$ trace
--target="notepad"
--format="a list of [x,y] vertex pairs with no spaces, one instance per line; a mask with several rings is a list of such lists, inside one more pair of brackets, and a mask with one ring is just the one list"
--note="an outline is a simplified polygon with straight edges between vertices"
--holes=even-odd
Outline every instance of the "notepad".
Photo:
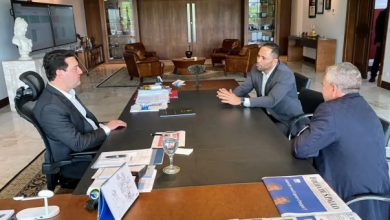
[[191,116],[196,115],[192,108],[173,108],[169,109],[170,108],[166,109],[159,110],[159,113],[160,117],[167,117],[184,116]]

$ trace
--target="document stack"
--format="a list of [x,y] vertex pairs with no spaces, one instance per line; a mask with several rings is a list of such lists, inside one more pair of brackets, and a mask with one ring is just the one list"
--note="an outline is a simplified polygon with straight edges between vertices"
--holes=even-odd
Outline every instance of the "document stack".
[[361,218],[349,208],[343,201],[331,188],[320,175],[316,174],[311,175],[286,176],[268,177],[264,177],[263,181],[267,188],[278,210],[283,218],[269,218],[272,219],[305,219],[314,220],[318,219],[325,220],[337,220],[341,219],[346,220],[358,220]]
[[147,85],[149,86],[144,86],[139,89],[138,91],[137,98],[134,105],[132,106],[131,107],[130,112],[156,112],[160,110],[161,109],[166,109],[167,107],[167,103],[169,102],[169,98],[170,88],[168,87],[164,87],[160,85]]
[[97,169],[96,173],[92,177],[94,180],[88,189],[87,193],[92,199],[96,199],[99,197],[100,191],[101,186],[117,172],[120,167],[126,164],[128,172],[133,174],[135,180],[138,184],[138,192],[150,192],[153,188],[153,186],[157,172],[155,165],[162,164],[164,154],[163,149],[155,149],[149,148],[147,149],[132,150],[120,151],[102,152],[91,168],[93,169]]

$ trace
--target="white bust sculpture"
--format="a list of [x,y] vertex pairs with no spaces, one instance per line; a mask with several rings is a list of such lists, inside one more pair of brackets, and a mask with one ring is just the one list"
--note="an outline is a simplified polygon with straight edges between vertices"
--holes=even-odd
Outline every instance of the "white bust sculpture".
[[20,55],[19,60],[28,60],[32,58],[28,55],[32,50],[32,43],[31,39],[28,39],[25,35],[27,31],[28,24],[27,23],[23,18],[18,17],[15,19],[14,30],[14,36],[11,42],[17,46],[18,46],[19,53]]

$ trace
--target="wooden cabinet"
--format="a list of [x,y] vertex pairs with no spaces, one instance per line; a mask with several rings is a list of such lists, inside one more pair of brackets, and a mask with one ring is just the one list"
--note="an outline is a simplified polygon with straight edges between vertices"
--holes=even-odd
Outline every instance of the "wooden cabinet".
[[280,54],[283,55],[287,54],[288,41],[288,37],[290,33],[291,9],[291,0],[246,0],[244,25],[245,31],[244,40],[245,44],[262,44],[266,42],[273,42],[277,43],[280,47]]
[[84,49],[83,51],[78,51],[77,54],[79,60],[85,67],[88,70],[92,69],[98,65],[104,62],[103,52],[103,48],[102,45],[97,45],[92,48],[88,49]]
[[314,59],[309,57],[308,59],[314,61],[315,65],[315,72],[324,72],[327,66],[333,65],[335,64],[336,48],[336,39],[322,38],[314,37],[316,38],[308,37],[290,36],[288,46],[288,61],[300,61],[304,59],[304,47],[315,49],[315,55]]

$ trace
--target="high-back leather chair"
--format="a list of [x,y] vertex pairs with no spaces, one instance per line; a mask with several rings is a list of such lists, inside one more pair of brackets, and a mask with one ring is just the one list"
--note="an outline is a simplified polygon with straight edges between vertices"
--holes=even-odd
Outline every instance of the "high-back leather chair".
[[245,45],[240,51],[237,55],[227,55],[226,57],[225,70],[225,74],[226,76],[226,72],[240,72],[244,73],[245,78],[246,74],[250,71],[252,67],[257,61],[257,56],[259,49],[258,45],[257,44],[253,44],[251,45]]
[[74,163],[81,162],[90,162],[94,156],[95,152],[87,152],[72,154],[72,160],[54,162],[53,160],[52,151],[47,138],[41,127],[35,117],[33,111],[35,104],[45,87],[44,82],[42,78],[38,73],[31,71],[27,71],[20,75],[19,79],[25,83],[29,87],[27,88],[21,87],[17,89],[16,95],[14,100],[16,110],[21,117],[32,123],[39,133],[45,145],[46,152],[45,153],[45,159],[42,165],[42,172],[46,175],[47,183],[47,188],[53,191],[56,185],[60,185],[65,188],[74,188],[75,184],[73,180],[71,182],[66,179],[66,176],[61,176],[61,167],[67,165]]
[[140,78],[140,84],[144,83],[143,82],[143,78],[146,77],[163,76],[164,63],[160,62],[155,52],[147,52],[143,44],[141,43],[134,43],[132,44],[128,44],[125,46],[125,50],[123,55],[129,75],[130,75],[130,80],[132,80],[134,76]]
[[311,79],[301,74],[294,72],[295,80],[298,94],[299,94],[301,90],[305,88],[307,89],[309,88],[311,83]]
[[213,49],[211,56],[213,66],[217,63],[222,63],[223,60],[225,60],[227,55],[231,55],[236,54],[240,51],[241,47],[241,45],[240,40],[236,39],[224,39],[222,43],[222,47]]
[[306,126],[302,128],[299,132],[295,134],[293,133],[293,129],[298,123],[302,124],[302,123],[306,124],[309,123],[309,119],[313,116],[313,114],[318,106],[325,101],[324,100],[322,93],[320,92],[309,89],[303,88],[300,92],[298,96],[299,101],[300,100],[304,114],[295,119],[290,125],[289,128],[288,137],[290,141],[294,136],[298,136],[308,127]]

